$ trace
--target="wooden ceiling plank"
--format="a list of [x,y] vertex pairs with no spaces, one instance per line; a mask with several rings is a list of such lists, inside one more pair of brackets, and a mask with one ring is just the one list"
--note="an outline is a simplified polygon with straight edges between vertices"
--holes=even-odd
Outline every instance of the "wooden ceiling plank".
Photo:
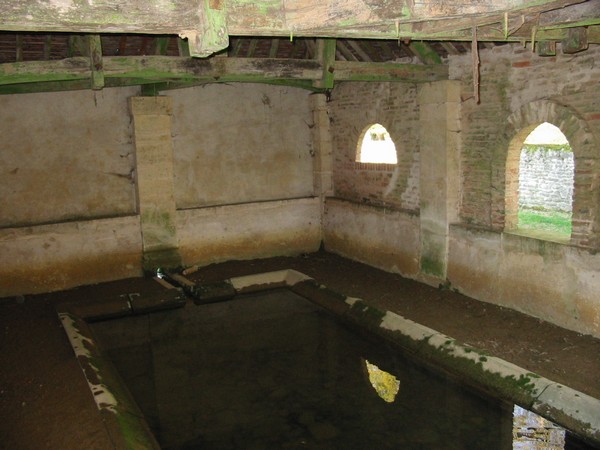
[[187,40],[179,38],[177,42],[178,44],[178,50],[179,56],[184,57],[190,57],[189,45]]
[[154,54],[157,55],[166,55],[168,51],[168,47],[170,39],[169,37],[159,37],[155,38],[155,47]]
[[362,40],[360,43],[361,47],[370,58],[372,62],[378,62],[384,59],[381,53],[383,53],[372,45],[373,40]]
[[452,42],[441,42],[442,47],[446,50],[448,54],[452,55],[456,55],[460,54],[460,51],[454,46]]
[[119,44],[118,51],[120,56],[124,56],[126,55],[127,43],[127,35],[122,35],[119,40]]
[[319,58],[318,41],[314,41],[311,39],[306,39],[305,42],[307,53],[306,55],[307,59],[317,59]]
[[258,39],[251,39],[250,42],[247,52],[247,57],[252,58],[254,55],[254,53],[258,44]]
[[371,58],[369,56],[361,47],[358,41],[354,40],[348,40],[347,42],[352,48],[359,56],[362,60],[364,62],[372,62]]
[[339,50],[348,61],[358,61],[358,58],[347,48],[346,43],[345,45],[346,40],[337,40],[337,46]]
[[336,61],[335,68],[335,81],[387,81],[410,82],[428,82],[448,79],[448,66],[442,65],[403,64],[393,63],[378,63],[350,62]]
[[336,59],[339,60],[343,61],[347,61],[347,60],[343,54],[342,54],[340,50],[336,49]]
[[422,42],[414,41],[410,42],[408,46],[412,53],[416,55],[424,64],[441,64],[442,62],[440,57],[433,49],[428,43]]
[[[561,37],[550,37],[563,27],[600,27],[600,2],[579,0],[516,0],[468,2],[461,0],[445,0],[443,7],[436,1],[392,2],[385,0],[296,0],[297,8],[286,8],[285,0],[181,0],[175,2],[152,2],[152,9],[140,0],[108,0],[99,3],[77,2],[74,7],[65,8],[59,0],[4,0],[4,12],[0,30],[15,31],[95,33],[132,33],[166,35],[178,35],[189,39],[190,55],[204,57],[228,47],[230,34],[242,36],[289,36],[292,30],[295,37],[369,38],[383,39],[405,38],[415,40],[451,40],[470,41],[472,26],[478,26],[478,42],[530,40],[530,25],[535,24],[539,27],[536,40],[561,40],[567,38],[564,29]],[[511,23],[521,16],[526,17],[527,24],[522,31],[516,30],[511,36],[505,37],[502,28],[504,14],[509,14]],[[588,32],[588,43],[596,43],[593,33]],[[339,49],[346,59],[352,59]],[[399,3],[395,7],[387,4]],[[367,61],[361,54],[360,59]]]
[[146,55],[147,47],[149,39],[147,36],[142,36],[142,42],[139,48],[139,54],[142,55]]
[[229,57],[236,57],[238,56],[243,43],[241,38],[236,38],[232,40],[232,44],[230,47],[231,49]]
[[378,47],[381,49],[382,59],[385,61],[391,61],[395,59],[394,55],[392,51],[389,47],[389,43],[386,41],[382,41],[378,43]]
[[269,51],[269,58],[276,58],[278,53],[279,45],[280,40],[277,38],[273,39],[271,39],[271,45]]
[[23,61],[23,35],[21,34],[17,34],[16,37],[16,51],[15,60],[18,62]]
[[43,55],[43,59],[45,60],[49,60],[51,56],[52,40],[52,36],[53,35],[49,34],[45,36],[44,40]]
[[[490,26],[502,28],[504,14],[508,13],[513,17],[524,15],[534,20],[543,20],[540,29],[562,26],[599,26],[598,3],[581,0],[518,0],[467,2],[463,0],[445,0],[443,7],[435,1],[403,2],[390,2],[383,0],[296,0],[297,8],[286,8],[285,0],[185,0],[161,2],[152,1],[152,9],[143,0],[109,0],[102,2],[75,2],[75,6],[67,8],[59,0],[4,0],[4,12],[0,29],[8,31],[36,31],[49,32],[170,34],[190,38],[191,56],[206,56],[228,47],[229,33],[240,36],[289,36],[291,29],[296,37],[368,38],[387,39],[398,37],[420,40],[430,40],[453,36],[468,41],[471,27],[484,28]],[[479,41],[491,40],[493,36],[505,41],[502,30],[486,35],[485,30],[479,30]],[[395,7],[387,4],[399,3]]]

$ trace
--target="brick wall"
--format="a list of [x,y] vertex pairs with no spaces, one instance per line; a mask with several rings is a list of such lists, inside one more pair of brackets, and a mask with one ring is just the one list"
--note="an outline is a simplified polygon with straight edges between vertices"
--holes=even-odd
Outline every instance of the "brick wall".
[[[414,211],[419,209],[419,166],[417,90],[416,85],[403,83],[382,83],[348,82],[336,85],[329,107],[333,145],[333,156],[334,172],[333,177],[335,196],[353,201]],[[386,128],[395,144],[398,157],[398,165],[356,163],[357,147],[363,131],[375,123],[379,123]]]
[[598,88],[600,84],[600,46],[591,46],[589,50],[573,55],[564,55],[558,51],[556,57],[540,57],[519,46],[505,45],[481,52],[480,104],[476,104],[473,97],[471,56],[450,56],[450,78],[462,81],[462,114],[461,125],[463,146],[461,162],[462,172],[462,192],[459,217],[463,223],[476,225],[499,231],[510,221],[510,203],[504,200],[514,194],[516,188],[511,177],[523,141],[531,130],[540,123],[547,121],[559,127],[571,144],[575,157],[575,188],[573,208],[573,244],[588,247],[599,247],[599,192],[600,168],[598,164],[600,133],[600,106]]

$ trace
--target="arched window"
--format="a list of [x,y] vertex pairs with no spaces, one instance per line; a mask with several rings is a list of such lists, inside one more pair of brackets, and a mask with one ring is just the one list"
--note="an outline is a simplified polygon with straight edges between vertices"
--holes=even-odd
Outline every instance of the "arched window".
[[574,162],[573,153],[568,141],[560,129],[550,123],[544,122],[535,128],[525,139],[520,152],[518,164],[518,211],[516,227],[512,231],[538,238],[557,241],[568,241],[571,235],[571,225],[574,178]]
[[360,136],[357,148],[356,161],[364,163],[376,163],[397,164],[397,155],[395,145],[385,127],[376,123],[366,128]]

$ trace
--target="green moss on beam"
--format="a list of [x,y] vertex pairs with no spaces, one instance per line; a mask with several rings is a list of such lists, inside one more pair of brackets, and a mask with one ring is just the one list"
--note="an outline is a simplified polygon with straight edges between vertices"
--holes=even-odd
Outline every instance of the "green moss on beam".
[[433,49],[429,44],[421,41],[422,42],[411,42],[409,45],[409,49],[418,56],[421,61],[425,64],[441,64],[442,62],[440,57]]

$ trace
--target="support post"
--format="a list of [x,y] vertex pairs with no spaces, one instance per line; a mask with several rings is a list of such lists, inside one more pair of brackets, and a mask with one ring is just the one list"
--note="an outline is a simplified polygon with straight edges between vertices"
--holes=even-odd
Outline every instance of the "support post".
[[435,286],[446,284],[449,240],[449,225],[457,220],[458,211],[460,122],[460,81],[439,81],[431,83],[425,83],[419,86],[419,103],[420,152],[421,158],[420,167],[420,274],[422,281]]
[[91,77],[91,88],[94,90],[100,90],[104,87],[105,83],[103,67],[102,48],[100,35],[91,35],[87,37],[87,53],[90,59]]
[[326,95],[322,94],[316,94],[310,96],[313,115],[312,137],[313,147],[313,177],[314,195],[319,197],[321,202],[321,209],[323,213],[325,197],[333,195],[332,145]]
[[130,97],[130,108],[133,119],[136,155],[137,198],[141,227],[143,251],[143,269],[147,272],[155,272],[157,268],[173,268],[181,266],[181,259],[178,249],[178,242],[176,230],[176,210],[173,175],[173,152],[171,130],[172,98],[163,96],[155,97]]
[[336,39],[317,39],[317,58],[323,68],[323,73],[321,79],[315,82],[315,87],[328,89],[332,89],[334,85],[334,67],[336,51]]

